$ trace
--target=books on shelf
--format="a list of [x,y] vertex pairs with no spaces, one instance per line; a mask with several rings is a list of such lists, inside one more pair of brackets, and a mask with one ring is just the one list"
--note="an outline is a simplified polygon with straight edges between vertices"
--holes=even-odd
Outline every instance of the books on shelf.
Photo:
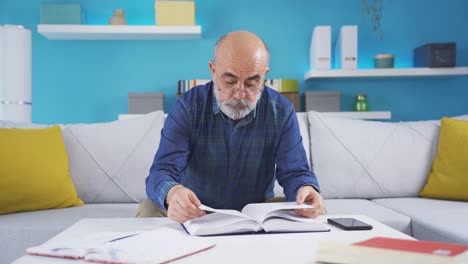
[[[265,79],[265,85],[277,91],[282,93],[293,92],[298,92],[298,80],[292,79]],[[207,79],[193,79],[189,80],[178,80],[178,94],[181,94],[189,90],[198,85],[203,85],[211,81]]]
[[295,232],[313,232],[330,231],[328,226],[313,219],[303,217],[295,213],[294,209],[307,208],[313,208],[309,205],[299,205],[293,202],[285,202],[281,203],[255,203],[246,205],[241,212],[234,210],[228,210],[214,209],[204,205],[200,206],[200,209],[207,211],[207,215],[184,222],[183,225],[187,232],[192,235],[201,236],[250,233],[272,233]]
[[468,263],[468,245],[422,240],[411,240],[380,237],[376,237],[350,245],[339,244],[327,241],[321,241],[317,243],[316,261],[320,263],[354,264],[356,263],[365,264],[370,263],[395,264],[434,263],[445,264]]
[[292,79],[265,79],[265,85],[281,93],[292,92],[298,92],[298,80]]
[[212,80],[204,79],[193,79],[189,80],[179,80],[178,83],[178,94],[181,94],[188,91],[192,88],[199,85],[203,85],[211,81]]
[[164,263],[185,257],[214,247],[215,243],[209,241],[203,238],[190,236],[181,231],[168,228],[161,228],[150,231],[136,232],[106,232],[95,234],[81,238],[65,241],[47,242],[42,245],[35,247],[31,247],[26,250],[27,254],[34,255],[73,259],[81,259],[89,262],[108,263]]

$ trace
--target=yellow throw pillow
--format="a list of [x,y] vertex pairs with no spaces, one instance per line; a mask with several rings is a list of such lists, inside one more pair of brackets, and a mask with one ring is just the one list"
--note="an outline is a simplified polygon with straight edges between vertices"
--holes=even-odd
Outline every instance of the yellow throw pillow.
[[432,168],[426,184],[420,193],[421,197],[440,199],[468,201],[468,121],[457,120],[443,117],[440,130],[437,154],[433,162]]
[[68,159],[60,128],[59,126],[54,126],[49,128],[33,129],[0,128],[0,214],[56,208],[61,208],[73,206],[81,206],[83,203],[77,194],[71,177],[69,172]]

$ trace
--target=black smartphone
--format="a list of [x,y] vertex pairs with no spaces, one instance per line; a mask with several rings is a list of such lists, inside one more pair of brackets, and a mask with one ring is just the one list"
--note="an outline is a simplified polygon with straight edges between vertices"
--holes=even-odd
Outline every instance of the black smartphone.
[[328,218],[327,222],[342,229],[347,230],[370,230],[374,227],[372,225],[368,224],[353,218]]

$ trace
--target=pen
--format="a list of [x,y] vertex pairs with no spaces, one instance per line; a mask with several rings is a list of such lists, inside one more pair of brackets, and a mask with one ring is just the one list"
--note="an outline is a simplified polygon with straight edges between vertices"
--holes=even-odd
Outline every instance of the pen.
[[113,242],[116,241],[130,237],[137,235],[139,234],[137,233],[133,234],[131,234],[126,236],[120,237],[107,241],[107,243]]

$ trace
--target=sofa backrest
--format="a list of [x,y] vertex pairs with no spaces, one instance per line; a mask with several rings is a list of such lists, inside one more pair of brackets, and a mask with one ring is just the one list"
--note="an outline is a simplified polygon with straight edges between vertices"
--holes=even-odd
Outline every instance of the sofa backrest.
[[150,167],[159,144],[161,131],[164,121],[164,114],[161,110],[134,118],[105,123],[67,125],[63,127],[62,132],[69,159],[70,171],[79,196],[85,203],[132,202],[140,202],[146,197],[145,180],[148,175]]
[[[318,112],[309,112],[308,116],[311,148],[311,155],[313,167],[318,179],[323,197],[328,198],[374,198],[397,197],[416,197],[424,184],[429,174],[437,146],[440,121],[394,122],[383,122],[334,118]],[[467,119],[468,116],[462,116],[458,119]]]
[[[318,178],[322,195],[326,198],[371,198],[394,197],[415,197],[426,181],[437,146],[440,120],[396,123],[356,120],[330,117],[325,114],[316,112],[297,113],[301,135],[308,160]],[[70,171],[79,196],[86,203],[129,202],[138,202],[146,198],[145,181],[158,146],[165,116],[163,112],[159,111],[133,118],[106,123],[62,125],[63,136],[69,159]],[[39,124],[20,124],[12,122],[0,121],[0,127],[34,128],[47,127]],[[284,196],[282,188],[276,182],[275,189],[275,196]],[[468,120],[468,115],[455,118]]]

